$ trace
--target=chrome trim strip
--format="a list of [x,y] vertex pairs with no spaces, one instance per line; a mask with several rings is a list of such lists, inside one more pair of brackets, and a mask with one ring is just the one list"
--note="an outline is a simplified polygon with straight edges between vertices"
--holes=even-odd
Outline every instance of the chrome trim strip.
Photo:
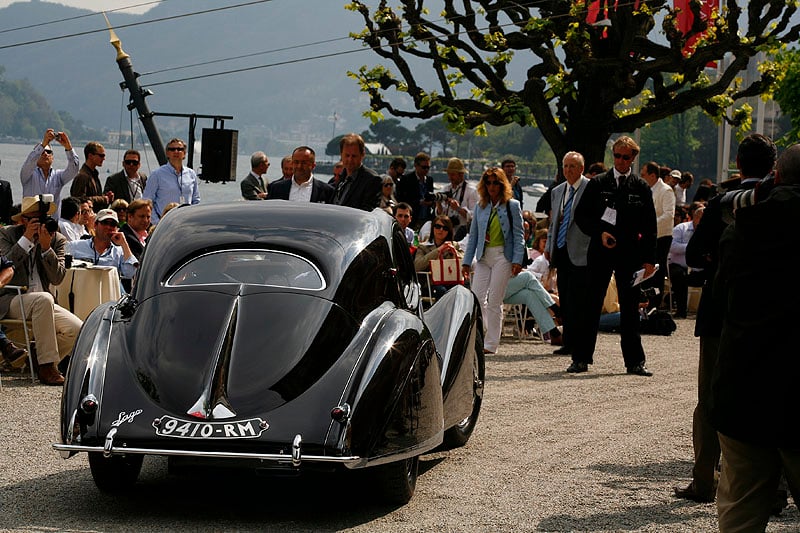
[[[205,451],[163,449],[116,447],[111,446],[107,451],[111,455],[139,454],[148,455],[177,456],[235,459],[255,459],[295,464],[293,455],[283,454],[270,454],[239,452]],[[359,456],[344,456],[340,457],[311,455],[303,455],[298,457],[302,461],[328,463],[338,463],[346,465],[352,465],[363,462]],[[71,445],[56,443],[52,445],[54,449],[60,452],[106,452],[106,446],[93,446]]]

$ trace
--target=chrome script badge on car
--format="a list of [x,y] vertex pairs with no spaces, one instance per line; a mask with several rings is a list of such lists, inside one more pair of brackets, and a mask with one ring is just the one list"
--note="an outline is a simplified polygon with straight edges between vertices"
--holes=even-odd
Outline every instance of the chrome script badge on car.
[[153,421],[156,435],[177,438],[222,439],[234,439],[257,438],[269,427],[268,423],[260,418],[253,418],[239,421],[217,422],[199,422],[182,420],[166,415]]

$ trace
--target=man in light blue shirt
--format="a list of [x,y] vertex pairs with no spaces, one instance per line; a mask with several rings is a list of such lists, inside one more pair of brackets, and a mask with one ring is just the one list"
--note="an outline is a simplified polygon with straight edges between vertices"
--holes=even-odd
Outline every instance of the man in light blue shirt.
[[[76,176],[80,166],[78,154],[74,150],[68,137],[65,132],[56,132],[51,128],[45,132],[42,142],[36,145],[26,159],[20,171],[20,175],[23,191],[23,197],[35,197],[45,194],[52,194],[54,198],[53,202],[57,208],[56,219],[60,213],[60,196],[62,188]],[[53,169],[54,154],[51,144],[54,140],[62,145],[66,149],[67,165],[66,169]]]
[[69,242],[67,246],[67,252],[72,255],[75,259],[87,261],[95,265],[116,267],[121,277],[126,278],[132,278],[136,271],[138,261],[131,251],[123,233],[118,230],[118,217],[115,211],[108,209],[103,209],[97,213],[95,225],[95,236],[91,239],[85,239]]
[[153,201],[152,223],[157,224],[165,208],[169,203],[174,202],[181,204],[198,204],[200,201],[197,176],[193,170],[182,165],[186,154],[186,144],[180,139],[174,138],[167,143],[166,151],[168,163],[160,167],[153,172],[148,180],[142,196]]

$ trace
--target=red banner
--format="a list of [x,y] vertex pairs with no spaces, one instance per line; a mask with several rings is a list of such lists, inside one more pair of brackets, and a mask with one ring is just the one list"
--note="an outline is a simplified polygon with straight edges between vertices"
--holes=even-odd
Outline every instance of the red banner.
[[[690,31],[694,22],[694,15],[689,7],[690,0],[674,0],[674,8],[680,10],[677,16],[678,29],[682,32],[683,35],[687,35]],[[719,0],[703,0],[700,9],[700,15],[703,21],[709,21],[713,12],[719,9]],[[696,42],[705,35],[705,32],[700,32],[690,37],[687,41],[683,51],[685,56],[691,55],[694,50]]]

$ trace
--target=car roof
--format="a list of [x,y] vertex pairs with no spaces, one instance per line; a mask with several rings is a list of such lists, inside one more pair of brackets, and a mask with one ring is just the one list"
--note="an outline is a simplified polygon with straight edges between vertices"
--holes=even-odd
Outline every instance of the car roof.
[[348,207],[270,200],[187,206],[174,209],[162,218],[147,243],[137,282],[137,298],[141,299],[158,291],[167,275],[177,266],[194,257],[216,250],[234,248],[274,249],[293,252],[312,260],[320,269],[334,291],[341,275],[356,255],[378,237],[390,238],[394,219],[380,208],[370,212]]

